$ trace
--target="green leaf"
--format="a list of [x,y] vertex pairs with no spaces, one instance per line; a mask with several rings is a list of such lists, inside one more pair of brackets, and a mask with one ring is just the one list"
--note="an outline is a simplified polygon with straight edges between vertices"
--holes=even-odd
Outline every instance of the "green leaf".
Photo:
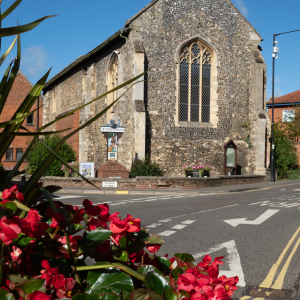
[[78,232],[84,229],[86,229],[86,226],[84,226],[80,224],[71,224],[70,226],[69,224],[68,230],[68,234],[73,234]]
[[92,241],[106,241],[112,234],[113,233],[109,230],[98,228],[97,229],[90,231],[86,231],[83,236],[85,238]]
[[147,239],[146,244],[158,244],[162,245],[165,244],[164,240],[159,236],[154,234],[150,234],[149,238]]
[[47,200],[50,206],[54,211],[55,212],[57,212],[57,208],[52,198],[50,192],[45,189],[40,187],[40,189]]
[[34,292],[35,291],[40,291],[45,292],[45,281],[47,280],[41,279],[35,279],[33,280],[32,280],[20,285],[19,288],[28,294],[30,294]]
[[35,241],[37,239],[29,237],[22,234],[20,234],[19,233],[18,238],[14,239],[14,245],[18,247],[24,247],[28,246],[31,241]]
[[90,251],[91,250],[97,247],[98,246],[99,246],[105,242],[105,240],[97,240],[99,241],[92,242],[88,244],[84,245],[78,247],[78,254],[79,254]]
[[134,291],[133,291],[130,297],[130,300],[149,300],[149,296],[150,297],[146,289],[138,289]]
[[3,300],[15,300],[15,297],[12,295],[14,294],[12,294],[6,290],[2,289],[0,289],[0,299]]
[[14,27],[1,28],[0,31],[0,37],[3,37],[10,36],[23,33],[29,31],[33,29],[37,26],[43,21],[48,18],[53,17],[55,16],[53,15],[51,16],[47,16],[39,19],[33,22],[29,23],[28,24]]
[[[130,239],[128,245],[128,253],[131,254],[136,253],[142,250],[145,246],[145,242],[141,240],[136,240],[134,241]],[[119,240],[120,247],[124,249],[124,250],[126,249],[127,237],[124,237]]]
[[[19,70],[20,63],[21,57],[21,50],[20,37],[18,34],[17,41],[17,56],[13,63],[13,67],[12,68],[8,78],[8,81],[3,82],[3,87],[2,85],[2,81],[1,83],[0,100],[0,114],[1,114],[5,103],[12,86]],[[2,30],[1,28],[0,31]],[[0,159],[2,158],[1,156]]]
[[116,268],[108,268],[100,270],[90,271],[87,277],[88,288],[86,290],[87,293],[112,293],[119,294],[123,291],[125,295],[130,295],[134,289],[133,283],[131,277],[123,272]]
[[166,257],[162,257],[156,256],[156,260],[158,265],[159,270],[163,272],[165,274],[169,274],[171,271],[170,266],[171,268],[171,263]]
[[180,275],[186,272],[185,271],[182,267],[176,267],[174,270],[173,268],[172,275],[175,280],[176,281],[177,281],[179,277],[178,275]]
[[123,251],[119,249],[114,249],[113,252],[113,258],[116,260],[118,260],[126,262],[128,261],[128,256],[126,252],[127,251]]
[[76,294],[70,299],[75,300],[119,300],[120,298],[120,296],[115,294]]
[[8,209],[14,211],[18,210],[17,209],[17,207],[16,203],[13,202],[15,201],[11,201],[4,203],[4,204],[0,202],[0,207],[5,208],[3,209]]
[[9,278],[12,283],[21,285],[27,283],[28,281],[28,280],[16,275],[9,275]]
[[187,253],[178,253],[173,256],[175,256],[181,259],[183,263],[188,262],[194,262],[195,260],[193,256]]
[[10,46],[2,56],[0,59],[0,67],[6,58],[10,53],[15,45],[16,41],[17,41],[17,37],[16,37],[12,44]]
[[1,14],[1,20],[2,20],[10,14],[22,1],[23,0],[19,0],[15,1],[8,9],[7,8],[3,14]]
[[129,267],[119,263],[114,263],[116,262],[112,263],[112,266],[116,267],[133,276],[137,278],[138,279],[143,281],[145,277],[145,275],[143,275],[130,268]]
[[144,241],[147,241],[148,237],[149,239],[150,234],[146,232],[147,231],[143,228],[141,228],[141,230],[137,232],[132,233],[132,236],[133,234],[134,238],[137,238]]
[[92,266],[77,266],[76,269],[78,271],[83,271],[94,270],[99,269],[112,267],[112,264],[111,263],[101,262],[102,263],[98,263]]
[[151,298],[151,300],[164,300],[164,297],[161,296],[157,294],[151,290],[147,289],[147,291]]
[[153,272],[148,272],[145,277],[144,283],[147,288],[153,291],[159,295],[163,296],[164,291],[167,291],[172,289],[167,280],[160,274]]
[[172,290],[168,291],[165,291],[164,295],[165,295],[166,300],[178,300],[176,293]]
[[164,275],[163,273],[153,266],[151,265],[146,265],[139,267],[137,270],[137,272],[143,274],[147,274],[149,272],[155,272],[159,274]]
[[58,131],[40,132],[2,132],[0,133],[0,137],[3,136],[45,136],[49,135],[58,134],[69,130],[73,128],[69,128],[62,130]]

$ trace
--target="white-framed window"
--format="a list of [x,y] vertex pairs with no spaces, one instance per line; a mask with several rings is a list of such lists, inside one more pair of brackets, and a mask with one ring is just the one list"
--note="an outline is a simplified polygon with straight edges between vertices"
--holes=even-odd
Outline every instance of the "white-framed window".
[[209,123],[211,118],[210,114],[211,96],[211,74],[212,52],[211,50],[198,40],[194,40],[182,48],[180,54],[180,77],[179,110],[179,122],[196,122]]
[[293,109],[289,109],[291,110],[283,110],[282,113],[282,120],[285,122],[289,122],[293,121],[293,120],[295,116],[295,110]]

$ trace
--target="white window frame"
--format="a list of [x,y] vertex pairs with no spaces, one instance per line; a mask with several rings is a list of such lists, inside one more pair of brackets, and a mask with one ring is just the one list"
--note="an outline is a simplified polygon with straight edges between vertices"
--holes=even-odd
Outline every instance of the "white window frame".
[[293,109],[290,109],[286,110],[282,110],[282,118],[283,122],[289,122],[293,121],[293,119],[295,115],[295,110]]

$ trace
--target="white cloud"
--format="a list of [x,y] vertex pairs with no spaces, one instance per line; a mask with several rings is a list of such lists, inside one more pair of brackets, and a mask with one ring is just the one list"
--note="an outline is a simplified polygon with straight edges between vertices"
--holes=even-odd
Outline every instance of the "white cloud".
[[246,17],[248,16],[248,10],[243,0],[234,0],[235,2],[236,7],[237,7],[242,14]]
[[46,64],[49,59],[47,54],[43,47],[44,46],[32,46],[24,51],[24,54],[22,55],[21,62],[21,69],[25,74],[27,76],[33,78],[38,78],[44,75],[44,74],[46,70]]

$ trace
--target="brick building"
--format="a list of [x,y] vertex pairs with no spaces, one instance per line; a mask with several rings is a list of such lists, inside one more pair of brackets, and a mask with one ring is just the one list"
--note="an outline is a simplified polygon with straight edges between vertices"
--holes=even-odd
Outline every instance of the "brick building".
[[[134,160],[144,158],[146,153],[164,169],[167,176],[184,176],[181,168],[183,164],[197,161],[213,165],[215,174],[224,174],[224,144],[232,139],[238,148],[237,163],[241,174],[265,174],[267,162],[267,139],[270,123],[265,109],[266,89],[266,67],[259,44],[263,40],[258,33],[229,0],[154,0],[125,23],[125,27],[85,55],[81,56],[48,81],[44,89],[45,100],[43,110],[43,124],[47,123],[68,110],[88,102],[101,94],[150,68],[145,77],[145,82],[138,83],[123,96],[116,105],[101,118],[79,133],[72,143],[76,143],[79,161],[84,162],[94,162],[97,168],[104,164],[107,158],[107,143],[99,128],[112,120],[120,120],[120,125],[125,127],[125,131],[118,143],[118,161],[129,171]],[[83,108],[73,119],[74,127],[83,124],[124,92],[126,88],[122,89]],[[53,125],[52,130],[59,130],[58,125]]]
[[[9,121],[28,94],[33,86],[29,79],[26,77],[22,71],[19,71],[14,82],[1,115],[1,122]],[[12,169],[25,152],[28,146],[29,137],[15,137],[15,138],[6,153],[6,154],[2,160],[3,167],[7,169]],[[25,119],[22,125],[31,132],[36,132],[38,127],[37,128],[37,123],[42,127],[42,108],[39,109],[39,123],[38,118],[37,111]],[[26,165],[26,162],[21,164],[20,170],[24,169]],[[39,106],[43,105],[42,104],[42,98],[43,97],[39,96]],[[35,110],[37,107],[37,101],[33,106],[31,110]]]

